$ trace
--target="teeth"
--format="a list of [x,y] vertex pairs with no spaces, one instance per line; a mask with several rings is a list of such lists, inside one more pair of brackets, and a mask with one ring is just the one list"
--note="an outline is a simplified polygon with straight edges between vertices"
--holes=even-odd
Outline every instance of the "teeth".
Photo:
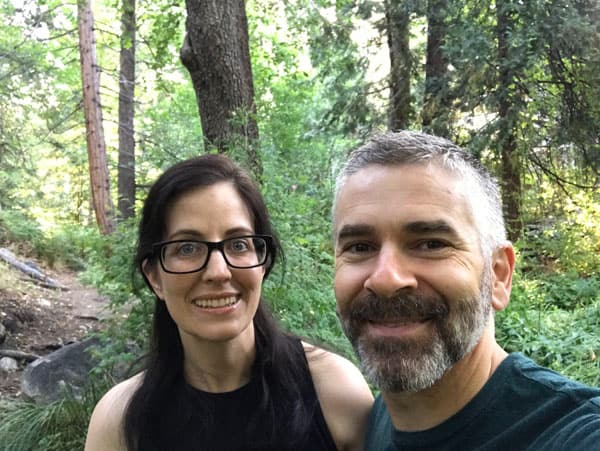
[[234,304],[237,302],[237,298],[234,296],[230,296],[230,297],[218,299],[198,299],[193,301],[193,304],[199,307],[204,308],[216,308],[229,306]]

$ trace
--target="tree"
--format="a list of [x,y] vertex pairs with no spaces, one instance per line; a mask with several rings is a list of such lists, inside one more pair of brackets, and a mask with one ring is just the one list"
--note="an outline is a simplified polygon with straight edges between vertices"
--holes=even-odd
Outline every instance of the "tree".
[[496,0],[498,52],[498,86],[497,90],[499,126],[498,142],[501,158],[502,190],[509,239],[514,240],[518,239],[523,229],[521,214],[521,167],[517,145],[517,140],[515,129],[518,123],[518,116],[519,92],[515,89],[518,74],[512,62],[515,57],[512,52],[509,36],[515,25],[513,16],[514,12],[510,0]]
[[445,18],[448,12],[448,0],[428,0],[427,5],[427,45],[425,69],[425,88],[423,106],[421,115],[423,128],[427,131],[439,136],[448,137],[450,124],[450,114],[448,76],[448,61],[444,53],[443,46],[447,32]]
[[389,121],[389,129],[396,130],[408,128],[414,109],[411,93],[411,79],[413,67],[413,59],[409,48],[410,38],[410,10],[408,2],[403,0],[385,0],[385,12],[390,62],[389,86],[390,90]]
[[[355,0],[294,0],[285,3],[285,7],[290,36],[297,53],[302,54],[308,44],[311,65],[315,72],[308,81],[316,90],[314,94],[314,107],[304,117],[309,134],[341,134],[347,136],[366,136],[374,125],[376,112],[368,98],[369,90],[377,90],[366,80],[368,69],[368,59],[359,53],[359,47],[353,36],[356,31],[356,23],[363,15],[365,20],[372,14],[370,5],[363,12]],[[291,55],[289,51],[275,49],[274,55]],[[306,36],[306,42],[298,37]],[[301,74],[306,75],[305,70],[300,70]],[[276,70],[280,70],[280,63]]]
[[86,136],[90,174],[92,201],[97,223],[102,234],[110,233],[114,230],[113,217],[113,206],[110,193],[110,187],[103,127],[102,120],[102,112],[99,89],[99,68],[96,61],[93,16],[91,8],[91,0],[78,0],[78,23],[80,56],[83,90],[83,106],[86,125]]
[[205,144],[208,148],[213,147],[222,153],[240,147],[246,150],[247,163],[255,177],[260,180],[262,173],[262,165],[257,149],[259,132],[255,116],[254,90],[249,48],[247,19],[243,0],[186,0],[187,13],[186,28],[186,36],[180,52],[182,62],[189,71],[197,98]]
[[[537,76],[535,80],[536,92],[541,92],[533,107],[540,111],[548,110],[548,99],[552,99],[556,114],[545,119],[544,127],[547,131],[547,152],[530,154],[530,161],[552,179],[565,191],[570,187],[591,189],[600,185],[600,81],[597,76],[600,65],[600,4],[596,1],[581,1],[557,0],[540,8],[539,33],[544,44],[539,50],[541,62],[545,68],[543,76]],[[576,168],[569,176],[557,170],[566,163]]]
[[121,26],[122,30],[120,54],[119,103],[119,126],[118,130],[119,138],[118,187],[118,210],[122,219],[131,218],[135,212],[135,146],[134,123],[135,65],[136,35],[136,4],[135,0],[123,0]]

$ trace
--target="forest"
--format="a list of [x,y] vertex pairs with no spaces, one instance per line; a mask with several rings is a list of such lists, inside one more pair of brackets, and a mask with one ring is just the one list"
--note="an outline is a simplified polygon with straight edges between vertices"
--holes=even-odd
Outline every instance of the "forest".
[[590,385],[600,387],[600,5],[597,0],[353,0],[0,0],[0,246],[44,262],[50,268],[69,268],[109,298],[116,315],[105,322],[101,338],[107,341],[85,394],[47,405],[18,401],[0,405],[0,441],[7,450],[82,450],[91,410],[105,389],[114,383],[113,367],[140,357],[131,349],[144,349],[151,322],[152,296],[131,272],[140,208],[151,184],[164,169],[185,158],[211,152],[226,153],[248,169],[259,183],[285,251],[285,261],[266,282],[264,296],[285,328],[355,359],[337,321],[332,287],[333,263],[330,217],[335,176],[348,152],[379,130],[421,130],[447,138],[472,152],[500,181],[508,233],[517,250],[517,267],[510,306],[496,316],[497,340],[508,352],[521,352],[540,363]]

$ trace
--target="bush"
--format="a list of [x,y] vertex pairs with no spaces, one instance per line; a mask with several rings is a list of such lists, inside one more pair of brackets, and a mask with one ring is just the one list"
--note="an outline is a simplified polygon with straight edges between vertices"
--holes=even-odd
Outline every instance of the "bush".
[[59,264],[74,270],[83,270],[90,251],[102,239],[96,227],[84,227],[72,224],[62,226],[48,232],[44,232],[35,220],[18,211],[10,211],[2,210],[0,214],[0,243],[9,244],[15,248],[15,252],[21,255],[33,257],[44,260],[51,268]]
[[557,274],[553,275],[528,273],[526,279],[518,271],[515,276],[511,302],[506,310],[497,315],[496,334],[499,344],[509,352],[522,352],[540,364],[551,368],[569,377],[593,386],[600,386],[600,337],[597,332],[600,328],[600,292],[597,288],[600,282],[597,278],[581,279],[575,275]]
[[0,408],[0,441],[3,451],[18,451],[33,450],[56,451],[78,451],[84,448],[89,420],[94,407],[110,384],[107,380],[90,385],[79,398],[68,392],[65,398],[47,405],[39,405],[29,402],[19,402],[4,404]]
[[90,251],[86,270],[80,275],[83,282],[97,287],[98,291],[109,298],[113,314],[105,324],[105,328],[100,337],[104,344],[99,348],[98,355],[102,363],[96,371],[114,373],[114,368],[126,365],[133,366],[140,355],[141,349],[145,349],[148,340],[154,303],[154,297],[144,286],[142,279],[133,266],[133,258],[135,251],[137,232],[136,219],[121,222],[111,235],[103,237]]
[[4,246],[10,244],[14,245],[19,253],[33,257],[36,253],[36,248],[38,256],[43,248],[45,240],[42,232],[37,222],[18,211],[10,210],[0,210],[0,242]]
[[526,228],[524,236],[517,245],[522,252],[524,267],[536,272],[551,272],[574,273],[584,278],[600,274],[600,194],[593,191],[589,192],[582,191],[562,200],[559,206],[555,206],[556,212],[530,223]]

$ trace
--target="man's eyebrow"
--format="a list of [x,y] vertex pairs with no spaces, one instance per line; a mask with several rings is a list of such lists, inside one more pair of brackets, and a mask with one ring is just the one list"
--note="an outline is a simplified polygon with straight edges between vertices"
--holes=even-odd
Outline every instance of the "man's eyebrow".
[[[444,220],[433,220],[431,221],[416,221],[410,222],[402,226],[403,231],[406,233],[422,235],[423,234],[441,234],[453,237],[458,237],[459,235],[457,231],[451,224]],[[375,228],[371,224],[347,224],[341,227],[336,236],[336,241],[351,238],[362,237],[375,234]]]
[[442,220],[436,220],[432,221],[416,221],[408,223],[403,227],[405,230],[407,232],[415,234],[425,234],[438,233],[446,235],[458,236],[456,229],[446,221]]
[[339,230],[336,236],[337,241],[351,237],[364,236],[369,235],[374,233],[374,227],[370,225],[366,224],[346,224]]

